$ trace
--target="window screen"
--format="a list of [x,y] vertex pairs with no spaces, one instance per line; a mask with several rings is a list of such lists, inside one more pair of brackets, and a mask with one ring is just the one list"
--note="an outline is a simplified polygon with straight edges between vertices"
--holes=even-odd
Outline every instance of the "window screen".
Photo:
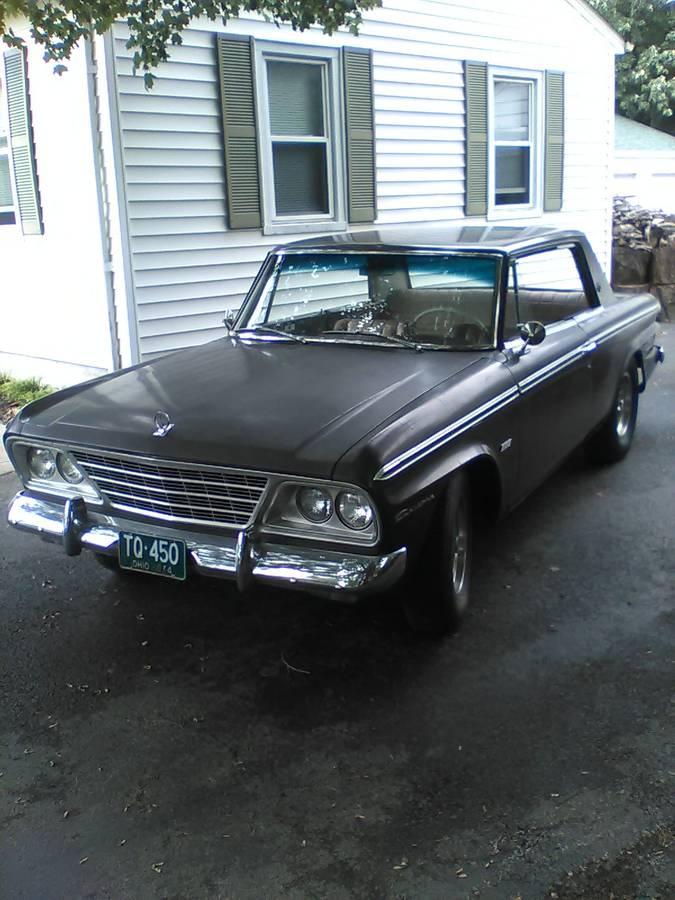
[[297,216],[330,213],[328,143],[326,107],[326,79],[327,67],[325,63],[267,60],[268,99],[276,216]]
[[289,62],[269,61],[267,66],[270,115],[270,127],[272,135],[281,135],[324,136],[322,66],[313,64]]

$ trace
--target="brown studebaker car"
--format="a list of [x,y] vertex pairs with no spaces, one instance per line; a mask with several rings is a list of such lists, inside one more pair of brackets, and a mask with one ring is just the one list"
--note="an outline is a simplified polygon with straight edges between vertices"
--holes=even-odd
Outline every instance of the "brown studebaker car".
[[347,598],[394,587],[414,628],[441,633],[458,624],[469,600],[472,534],[482,515],[500,515],[512,508],[583,442],[594,461],[615,462],[628,453],[636,423],[638,396],[663,353],[655,343],[658,303],[650,296],[615,296],[583,234],[546,228],[468,228],[357,233],[306,240],[270,252],[234,321],[225,320],[223,338],[58,392],[25,407],[7,429],[4,442],[23,485],[7,514],[11,525],[61,543],[70,556],[89,549],[108,567],[184,580],[196,573],[234,579],[242,591],[258,582]]

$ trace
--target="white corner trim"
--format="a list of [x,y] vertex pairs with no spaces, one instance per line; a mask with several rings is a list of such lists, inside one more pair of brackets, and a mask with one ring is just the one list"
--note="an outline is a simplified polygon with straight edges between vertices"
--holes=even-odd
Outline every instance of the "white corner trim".
[[605,39],[617,55],[622,55],[625,51],[625,43],[623,39],[609,24],[609,23],[584,0],[565,0],[597,33]]

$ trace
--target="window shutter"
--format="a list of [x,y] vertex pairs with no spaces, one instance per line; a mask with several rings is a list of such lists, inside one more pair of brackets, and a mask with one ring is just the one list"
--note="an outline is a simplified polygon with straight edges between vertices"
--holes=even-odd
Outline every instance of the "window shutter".
[[42,211],[41,207],[37,175],[25,52],[18,49],[11,49],[4,52],[5,82],[8,106],[9,140],[18,206],[19,217],[24,235],[38,235],[43,233]]
[[247,37],[225,36],[219,35],[217,41],[223,120],[228,217],[229,227],[233,229],[260,228],[262,224],[255,96],[255,80],[253,62],[253,40]]
[[545,150],[544,173],[544,211],[558,211],[562,209],[563,193],[564,139],[564,73],[547,71],[545,77]]
[[350,223],[362,223],[373,222],[376,217],[375,151],[372,73],[372,52],[366,49],[344,48],[343,52],[346,134],[348,201],[348,219]]
[[465,114],[466,118],[465,135],[465,215],[470,216],[482,216],[487,214],[488,173],[488,71],[485,63],[465,61]]

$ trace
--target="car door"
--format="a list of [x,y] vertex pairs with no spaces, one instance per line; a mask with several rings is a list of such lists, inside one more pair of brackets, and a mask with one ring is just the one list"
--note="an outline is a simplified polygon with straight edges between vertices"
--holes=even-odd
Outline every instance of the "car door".
[[[581,310],[588,309],[590,302],[569,247],[550,247],[515,259],[511,265],[504,317],[504,346],[507,364],[519,389],[519,484],[521,496],[526,494],[560,464],[588,434],[592,421],[592,389],[591,360],[595,345],[574,318]],[[523,341],[518,335],[518,324],[529,321],[542,322],[547,330],[543,343],[523,347]]]
[[618,382],[626,361],[627,334],[647,323],[653,314],[636,304],[630,295],[614,295],[590,246],[585,240],[578,245],[576,252],[581,265],[587,272],[588,289],[596,297],[596,303],[575,318],[590,340],[595,342],[597,348],[593,355],[592,375],[593,397],[592,427],[599,424],[611,408]]

